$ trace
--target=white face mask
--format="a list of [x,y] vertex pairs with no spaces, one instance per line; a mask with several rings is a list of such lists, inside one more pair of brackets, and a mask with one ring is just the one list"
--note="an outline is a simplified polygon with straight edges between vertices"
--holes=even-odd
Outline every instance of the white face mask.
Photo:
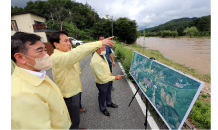
[[32,64],[26,63],[31,66],[32,66],[38,70],[49,70],[47,69],[51,68],[52,64],[52,61],[49,55],[47,53],[46,55],[40,58],[35,58],[35,59],[31,57],[27,56],[28,57],[35,60],[36,64],[34,65],[30,65]]
[[106,51],[101,51],[101,54],[99,55],[105,55],[106,53]]

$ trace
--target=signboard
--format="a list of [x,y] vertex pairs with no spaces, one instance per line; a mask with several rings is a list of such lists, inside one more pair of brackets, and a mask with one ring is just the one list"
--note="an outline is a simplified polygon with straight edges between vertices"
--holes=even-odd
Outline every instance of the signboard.
[[165,123],[169,129],[181,129],[181,128],[187,117],[199,94],[204,84],[204,83],[181,72],[165,65],[157,61],[149,59],[149,58],[139,53],[135,52],[134,53],[130,69],[130,74],[133,78],[145,96],[155,109]]

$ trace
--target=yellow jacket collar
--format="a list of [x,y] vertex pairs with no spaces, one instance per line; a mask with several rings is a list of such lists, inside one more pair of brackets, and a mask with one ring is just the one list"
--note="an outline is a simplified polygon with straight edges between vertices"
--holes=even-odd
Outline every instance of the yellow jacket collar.
[[54,49],[54,53],[62,53],[62,51],[57,50],[59,49]]
[[13,74],[14,74],[22,78],[28,82],[34,85],[34,86],[38,86],[42,83],[43,79],[41,79],[34,75],[29,72],[28,72],[24,70],[19,67],[16,66]]
[[[102,59],[100,55],[96,52],[95,52],[93,56],[96,55],[97,55],[97,58],[100,62],[101,60],[106,62],[106,61]],[[105,55],[103,55],[104,59],[106,59]],[[95,55],[95,53],[96,53],[96,54]]]
[[54,49],[54,53],[65,53],[57,49]]

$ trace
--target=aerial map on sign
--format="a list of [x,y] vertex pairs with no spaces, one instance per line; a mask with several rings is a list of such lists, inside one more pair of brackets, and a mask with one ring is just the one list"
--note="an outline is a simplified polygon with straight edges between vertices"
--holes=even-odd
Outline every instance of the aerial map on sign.
[[169,129],[181,129],[181,128],[200,92],[202,88],[204,83],[185,74],[163,64],[154,60],[152,60],[147,57],[136,52],[134,52],[130,70],[130,74],[134,79],[139,87],[161,117]]

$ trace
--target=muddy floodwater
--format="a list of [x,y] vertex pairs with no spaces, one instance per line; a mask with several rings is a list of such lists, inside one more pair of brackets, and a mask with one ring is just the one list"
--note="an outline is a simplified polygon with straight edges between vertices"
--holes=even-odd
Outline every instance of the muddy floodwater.
[[136,43],[139,45],[147,47],[150,49],[158,50],[159,51],[167,58],[177,63],[182,64],[190,68],[194,69],[202,74],[210,74],[211,72],[211,39],[207,38],[167,38],[149,37],[141,37],[137,39]]

